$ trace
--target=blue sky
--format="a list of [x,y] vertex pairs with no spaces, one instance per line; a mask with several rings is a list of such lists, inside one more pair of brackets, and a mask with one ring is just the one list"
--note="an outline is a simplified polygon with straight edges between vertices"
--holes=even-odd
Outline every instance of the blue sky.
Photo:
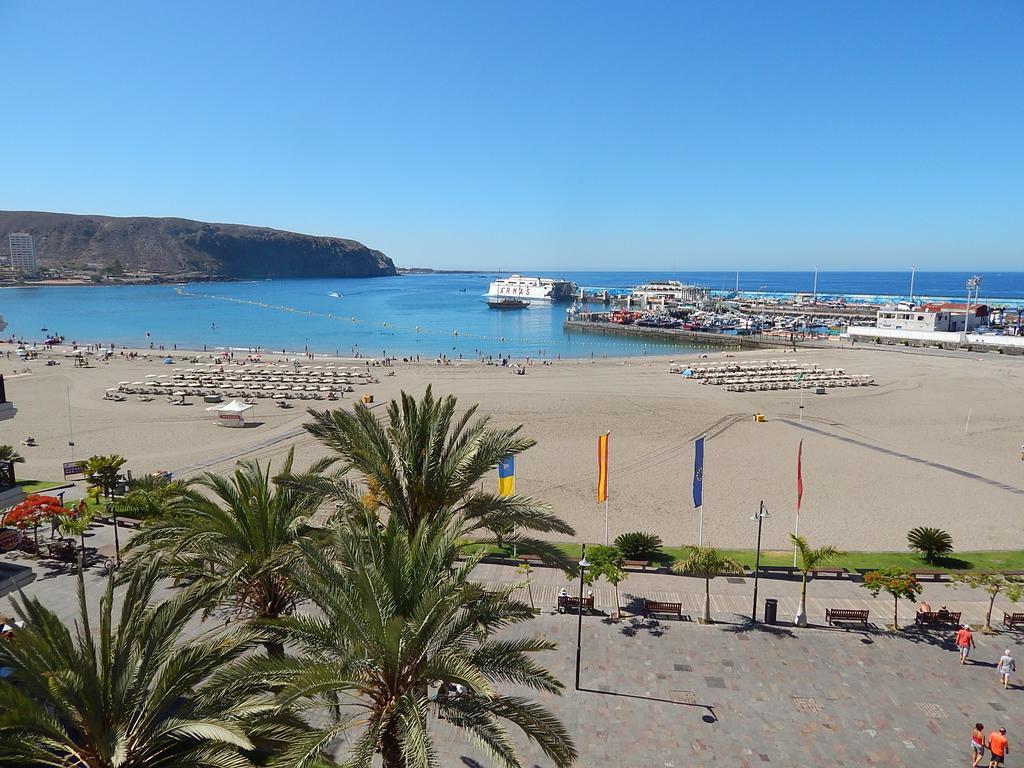
[[1024,2],[544,3],[120,2],[58,3],[39,0],[0,0],[4,104],[0,208],[128,215],[173,215],[351,237],[387,252],[400,265],[497,268],[886,269],[1022,268],[1024,253]]

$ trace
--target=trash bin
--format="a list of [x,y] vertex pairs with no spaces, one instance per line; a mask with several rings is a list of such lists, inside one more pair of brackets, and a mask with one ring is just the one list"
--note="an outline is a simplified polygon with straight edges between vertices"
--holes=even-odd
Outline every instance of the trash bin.
[[777,620],[778,600],[773,598],[766,598],[764,608],[764,623],[771,625],[776,624]]

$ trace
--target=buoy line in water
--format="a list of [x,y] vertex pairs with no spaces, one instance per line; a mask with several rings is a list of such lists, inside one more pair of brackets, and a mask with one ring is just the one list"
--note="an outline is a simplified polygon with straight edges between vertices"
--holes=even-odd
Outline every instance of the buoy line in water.
[[[302,309],[285,305],[277,305],[256,300],[187,291],[181,286],[175,286],[176,295],[188,298],[207,299],[229,302],[275,311],[284,312],[340,322],[350,322],[354,324],[366,324],[368,321],[353,316],[347,317],[335,314]],[[376,321],[384,328],[420,334],[430,334],[436,336],[448,336],[497,343],[510,343],[536,345],[540,348],[554,343],[553,339],[538,339],[490,336],[485,334],[464,333],[458,330],[445,331],[418,326],[409,326],[395,325],[387,321]],[[659,341],[641,342],[581,340],[571,333],[573,345],[603,347],[649,347],[655,349],[719,349],[713,345],[697,344],[682,344]]]

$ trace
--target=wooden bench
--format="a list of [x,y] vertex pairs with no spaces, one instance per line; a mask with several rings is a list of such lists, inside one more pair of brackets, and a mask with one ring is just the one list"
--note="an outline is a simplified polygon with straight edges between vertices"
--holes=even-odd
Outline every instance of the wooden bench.
[[558,596],[557,611],[560,613],[564,613],[570,610],[580,611],[581,607],[588,613],[593,613],[594,609],[594,597],[585,597],[583,598],[563,595]]
[[640,570],[645,571],[651,566],[651,562],[643,560],[624,560],[623,567],[628,569],[632,568],[633,569],[639,568]]
[[681,619],[682,615],[681,610],[682,606],[681,603],[655,601],[643,599],[643,612],[647,615],[659,615],[672,616]]
[[858,622],[864,625],[868,624],[869,611],[858,609],[826,609],[825,614],[825,620],[827,624],[833,625],[837,622]]
[[1024,625],[1024,613],[1010,613],[1004,612],[1002,624],[1008,628],[1014,628],[1019,625]]
[[537,555],[533,554],[519,554],[516,559],[521,562],[531,565],[540,564],[543,562],[541,557]]
[[923,580],[940,581],[949,575],[946,571],[930,569],[929,569],[911,571],[911,575],[919,581]]
[[788,576],[793,576],[799,573],[799,568],[791,566],[772,566],[760,565],[759,570],[760,574],[765,576],[778,575],[780,574]]
[[840,578],[844,578],[848,572],[846,568],[836,568],[825,567],[812,569],[809,572],[812,577],[816,578],[820,576],[826,576],[839,579]]
[[136,529],[141,529],[143,526],[143,521],[135,518],[118,516],[117,521],[118,525],[125,528]]
[[939,612],[917,612],[915,619],[915,624],[920,625],[947,625],[960,626],[961,612],[937,611]]

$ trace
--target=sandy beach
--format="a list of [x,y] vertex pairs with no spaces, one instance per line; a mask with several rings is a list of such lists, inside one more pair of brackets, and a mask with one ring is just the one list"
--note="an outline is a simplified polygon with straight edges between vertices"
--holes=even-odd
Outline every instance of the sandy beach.
[[[1021,459],[1024,361],[997,355],[949,356],[847,349],[729,353],[733,361],[787,358],[874,376],[875,386],[831,389],[824,396],[806,392],[803,425],[799,424],[799,391],[733,393],[668,373],[670,357],[566,361],[528,366],[526,376],[514,376],[509,369],[469,362],[439,367],[430,362],[372,369],[381,382],[356,388],[355,396],[371,392],[379,403],[405,391],[421,394],[429,383],[438,394],[454,393],[465,406],[476,403],[500,425],[519,424],[539,444],[517,460],[518,491],[547,501],[591,543],[604,540],[604,510],[595,502],[596,439],[610,430],[610,535],[637,529],[657,532],[669,545],[696,543],[699,519],[690,498],[694,438],[706,432],[704,541],[720,546],[753,548],[757,529],[749,519],[763,498],[771,513],[764,530],[766,548],[784,548],[795,523],[797,445],[803,439],[804,496],[799,530],[817,544],[833,544],[851,550],[903,550],[907,529],[920,524],[948,529],[960,550],[1023,548],[1024,463]],[[0,360],[18,416],[0,423],[0,442],[16,444],[31,433],[39,446],[20,449],[28,461],[16,469],[21,478],[61,479],[61,463],[70,459],[69,420],[77,459],[98,453],[122,453],[135,474],[167,469],[183,477],[203,471],[228,472],[239,457],[279,460],[293,446],[301,467],[323,454],[322,447],[302,430],[307,407],[352,407],[353,395],[338,403],[302,402],[285,411],[262,399],[254,412],[259,425],[242,430],[219,428],[199,397],[186,407],[171,405],[161,396],[151,402],[102,400],[105,389],[171,370],[155,354],[147,360],[118,358],[80,370],[58,350],[52,354],[62,365],[47,367],[45,357],[28,362]],[[726,353],[710,353],[708,362],[726,361]],[[752,420],[758,411],[766,416],[764,424]]]

